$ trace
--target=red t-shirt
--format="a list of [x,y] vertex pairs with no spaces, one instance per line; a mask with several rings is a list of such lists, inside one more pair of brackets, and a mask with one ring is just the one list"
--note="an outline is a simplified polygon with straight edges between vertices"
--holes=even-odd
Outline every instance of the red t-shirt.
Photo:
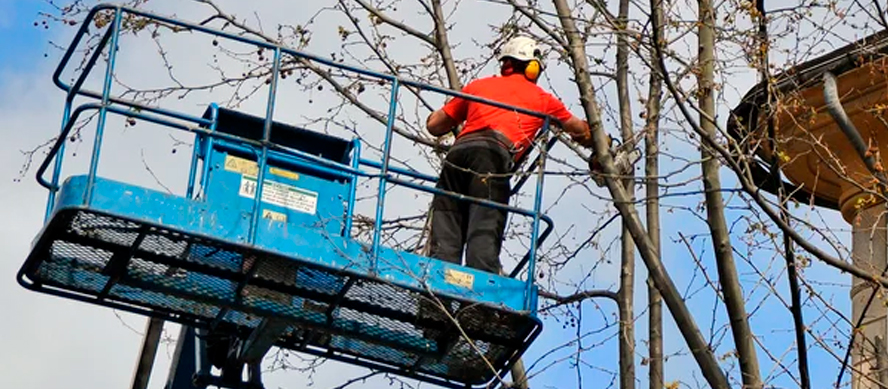
[[[466,121],[460,136],[468,133],[487,128],[498,130],[507,136],[518,148],[523,148],[531,144],[537,132],[544,123],[544,119],[478,102],[470,101],[456,96],[443,107],[444,113],[459,122]],[[572,114],[567,110],[563,103],[534,83],[526,79],[522,73],[505,76],[494,76],[475,80],[464,87],[462,92],[467,94],[549,115],[563,122],[571,118]]]

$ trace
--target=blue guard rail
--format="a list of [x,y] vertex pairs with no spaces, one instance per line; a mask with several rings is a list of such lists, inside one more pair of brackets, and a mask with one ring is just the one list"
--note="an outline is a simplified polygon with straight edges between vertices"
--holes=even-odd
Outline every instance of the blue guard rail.
[[[259,358],[273,345],[455,388],[483,387],[502,377],[543,329],[536,315],[537,293],[533,278],[537,248],[553,229],[552,221],[540,212],[546,155],[556,139],[545,134],[553,118],[429,85],[346,65],[270,43],[125,7],[101,5],[90,11],[54,73],[54,83],[67,93],[60,136],[37,171],[37,181],[49,190],[46,221],[17,277],[20,284],[28,289],[181,323],[190,327],[229,332],[253,341],[253,359]],[[398,94],[404,86],[474,100],[545,118],[538,154],[516,186],[516,191],[532,172],[537,175],[533,210],[526,210],[436,190],[435,177],[389,164]],[[123,18],[135,17],[274,51],[266,116],[257,117],[211,104],[201,117],[145,104],[111,94],[117,49]],[[380,232],[387,190],[392,184],[452,196],[532,218],[530,250],[507,277],[383,247]],[[276,122],[272,120],[283,54],[380,80],[390,86],[389,111],[380,161],[361,158],[361,143]],[[174,195],[100,177],[96,174],[108,114],[131,117],[196,134],[185,196]],[[88,173],[61,178],[65,144],[80,115],[97,112],[97,126]],[[358,179],[379,180],[372,243],[362,243],[350,237]],[[71,85],[60,80],[74,53],[98,15],[112,21]],[[91,91],[82,87],[104,51],[107,55],[102,91]],[[75,107],[75,97],[88,99]]]

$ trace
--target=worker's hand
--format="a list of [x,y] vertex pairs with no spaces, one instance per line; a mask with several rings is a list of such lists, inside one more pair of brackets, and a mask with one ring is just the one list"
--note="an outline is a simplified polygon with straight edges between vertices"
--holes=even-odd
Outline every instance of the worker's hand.
[[602,172],[603,167],[602,166],[599,159],[597,154],[593,152],[588,159],[588,163],[590,171],[594,173],[598,173]]
[[563,130],[570,136],[572,140],[585,147],[590,148],[593,144],[590,128],[587,122],[576,117],[572,117],[572,118],[564,122],[562,126]]
[[454,133],[453,129],[456,128],[459,122],[450,117],[446,112],[440,109],[433,112],[428,116],[426,126],[427,124],[427,131],[434,136],[439,137],[449,133]]
[[603,174],[603,168],[601,164],[597,154],[593,152],[593,154],[589,157],[588,162],[589,167],[590,171],[590,175],[593,180],[599,187],[603,187],[606,185],[605,178]]
[[576,137],[572,137],[573,140],[582,146],[586,148],[592,149],[594,146],[594,141],[591,135],[591,134],[588,133],[583,136]]

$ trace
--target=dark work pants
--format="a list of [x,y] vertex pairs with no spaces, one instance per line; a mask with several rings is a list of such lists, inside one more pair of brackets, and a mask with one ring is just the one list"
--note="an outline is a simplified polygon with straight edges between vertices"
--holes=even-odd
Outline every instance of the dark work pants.
[[[430,242],[430,256],[460,265],[464,246],[466,266],[493,273],[499,274],[501,267],[499,258],[507,214],[505,210],[496,209],[442,195],[435,195],[432,204]],[[510,188],[509,177],[512,161],[510,153],[502,144],[491,138],[477,137],[464,141],[458,141],[448,153],[436,188],[500,203],[508,205]]]

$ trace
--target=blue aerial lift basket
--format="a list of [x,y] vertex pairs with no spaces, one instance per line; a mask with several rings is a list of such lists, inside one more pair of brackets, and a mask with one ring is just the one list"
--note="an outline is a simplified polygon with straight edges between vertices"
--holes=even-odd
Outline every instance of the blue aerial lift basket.
[[[510,276],[501,276],[380,246],[380,227],[387,185],[399,185],[434,193],[444,193],[416,180],[435,181],[434,177],[388,165],[397,93],[402,85],[454,95],[458,93],[349,66],[278,46],[125,7],[99,6],[91,11],[55,73],[55,83],[68,93],[61,135],[37,173],[38,181],[50,191],[46,222],[17,278],[25,288],[181,323],[212,335],[222,334],[238,339],[235,347],[221,354],[236,368],[259,361],[271,346],[278,346],[456,388],[485,386],[502,377],[541,331],[541,322],[536,316],[537,291],[531,276],[517,280],[525,264],[533,275],[536,248],[552,229],[551,220],[541,214],[542,174],[548,142],[532,166],[539,169],[534,210],[524,210],[475,199],[465,199],[533,218],[531,249]],[[103,91],[97,92],[81,88],[105,47],[116,47],[124,14],[158,21],[275,51],[266,118],[257,117],[211,105],[201,117],[144,105],[111,94],[116,49],[109,51]],[[271,121],[282,53],[390,82],[392,89],[382,160],[361,159],[361,143]],[[182,197],[96,176],[107,114],[125,115],[197,134],[186,193]],[[98,112],[98,128],[88,173],[68,177],[59,185],[65,142],[80,114]],[[350,236],[358,179],[380,180],[373,243],[361,243]],[[113,20],[77,80],[68,86],[59,77],[97,14],[113,13]],[[73,107],[75,96],[99,100]],[[54,161],[52,178],[43,177]],[[195,379],[196,388],[209,383]],[[540,234],[541,221],[548,227]]]

